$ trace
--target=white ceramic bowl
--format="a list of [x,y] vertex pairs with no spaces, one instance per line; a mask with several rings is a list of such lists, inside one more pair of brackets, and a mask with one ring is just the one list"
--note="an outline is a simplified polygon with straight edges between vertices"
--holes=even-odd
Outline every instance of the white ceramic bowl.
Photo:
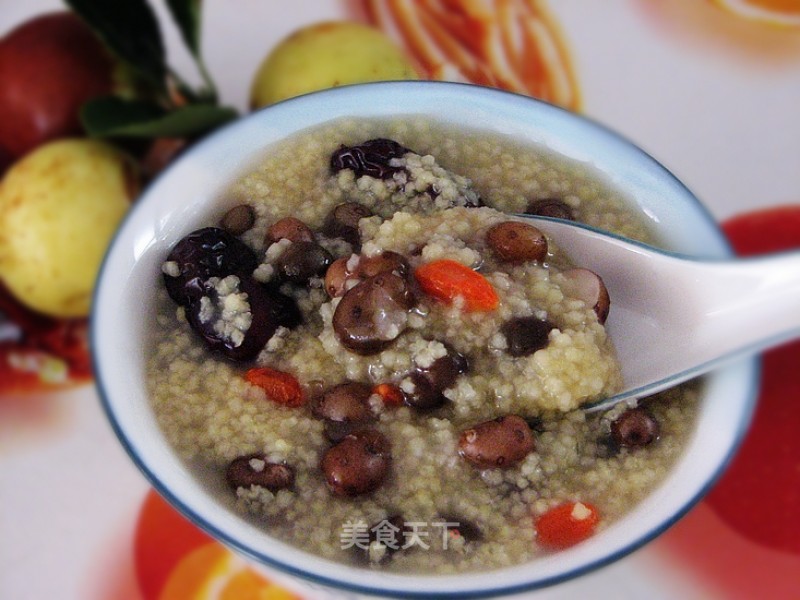
[[629,142],[591,121],[529,98],[477,86],[428,82],[395,82],[359,85],[320,92],[283,102],[235,122],[192,148],[150,186],[125,219],[103,264],[95,297],[91,331],[97,382],[109,420],[133,460],[162,495],[201,528],[275,575],[288,574],[316,589],[329,586],[343,591],[405,597],[477,597],[516,592],[555,584],[616,560],[663,532],[701,498],[723,469],[746,429],[753,405],[758,374],[757,361],[739,362],[707,377],[699,423],[683,455],[666,480],[631,513],[584,543],[533,562],[497,571],[444,576],[386,574],[330,562],[275,540],[226,508],[173,451],[158,426],[145,387],[146,326],[153,321],[154,298],[161,265],[171,246],[192,230],[207,225],[213,204],[229,183],[267,147],[303,129],[343,117],[377,118],[410,115],[507,134],[547,146],[566,156],[592,164],[636,200],[642,213],[672,249],[691,255],[723,258],[731,253],[715,222],[693,195],[661,165]]

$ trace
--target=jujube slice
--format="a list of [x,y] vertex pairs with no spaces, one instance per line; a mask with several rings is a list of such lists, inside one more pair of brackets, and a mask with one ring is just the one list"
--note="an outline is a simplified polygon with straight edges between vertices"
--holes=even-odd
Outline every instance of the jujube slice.
[[[200,317],[201,309],[201,302],[199,298],[191,301],[186,305],[186,316],[190,326],[200,335],[211,350],[217,351],[234,360],[245,361],[255,357],[280,326],[292,328],[298,325],[301,317],[294,300],[271,288],[266,287],[247,277],[241,277],[238,288],[239,292],[246,294],[252,317],[251,325],[244,333],[244,339],[238,347],[230,340],[225,338],[215,330],[213,321],[203,322]],[[201,296],[207,295],[212,301],[216,301],[216,293],[207,282],[198,288],[202,291]]]
[[257,266],[258,262],[255,253],[242,242],[221,228],[209,227],[194,231],[180,240],[169,253],[166,261],[177,263],[179,275],[175,277],[164,273],[165,286],[171,298],[180,305],[186,305],[191,301],[199,298],[205,293],[204,282],[212,277],[224,278],[229,275],[240,275],[249,276]]
[[332,154],[330,164],[332,173],[336,173],[344,169],[352,169],[358,178],[365,175],[379,179],[390,179],[396,173],[404,170],[404,168],[389,165],[391,160],[397,158],[402,158],[409,150],[393,140],[382,138],[377,138],[352,146],[342,145]]
[[421,411],[433,410],[442,406],[446,403],[447,399],[444,395],[444,391],[454,385],[458,377],[469,371],[469,363],[467,358],[448,346],[446,355],[438,358],[427,368],[415,368],[409,376],[414,387],[413,391],[404,394],[404,400],[407,405]]

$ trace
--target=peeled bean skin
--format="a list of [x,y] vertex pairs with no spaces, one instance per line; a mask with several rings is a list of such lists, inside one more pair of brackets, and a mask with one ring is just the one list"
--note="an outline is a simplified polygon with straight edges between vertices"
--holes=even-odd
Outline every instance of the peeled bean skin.
[[588,306],[592,308],[596,314],[600,323],[604,325],[610,311],[610,297],[607,289],[601,277],[592,271],[582,268],[575,268],[562,272],[563,276],[566,280],[565,292],[581,300]]

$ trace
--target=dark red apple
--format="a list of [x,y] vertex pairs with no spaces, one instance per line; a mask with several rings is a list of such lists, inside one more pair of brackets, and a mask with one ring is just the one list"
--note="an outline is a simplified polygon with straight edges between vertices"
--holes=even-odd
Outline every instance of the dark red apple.
[[81,130],[78,113],[82,104],[89,99],[111,93],[113,86],[114,59],[88,27],[74,14],[66,12],[44,14],[28,21],[9,32],[0,42],[0,146],[4,146],[12,157],[16,158],[43,143],[53,139],[80,134]]

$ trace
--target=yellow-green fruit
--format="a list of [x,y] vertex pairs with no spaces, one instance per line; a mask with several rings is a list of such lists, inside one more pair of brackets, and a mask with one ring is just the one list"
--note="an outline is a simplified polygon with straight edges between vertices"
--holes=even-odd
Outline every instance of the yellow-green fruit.
[[322,89],[348,84],[372,81],[418,79],[418,75],[403,52],[382,33],[374,28],[353,22],[324,22],[300,29],[278,44],[261,64],[251,87],[251,108],[259,108],[287,98]]
[[79,317],[88,315],[95,278],[110,239],[138,190],[138,178],[133,164],[128,157],[107,143],[90,140],[65,140],[45,144],[11,167],[0,185],[0,278],[17,299],[34,310],[56,317]]

